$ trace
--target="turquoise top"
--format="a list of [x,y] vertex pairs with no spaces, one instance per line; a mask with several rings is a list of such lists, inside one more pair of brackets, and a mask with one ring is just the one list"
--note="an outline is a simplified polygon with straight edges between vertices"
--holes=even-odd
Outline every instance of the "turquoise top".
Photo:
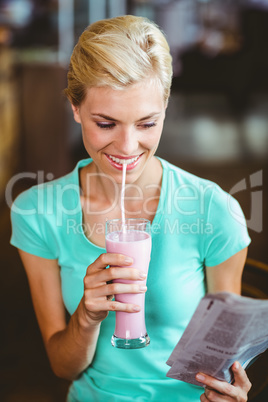
[[[124,350],[111,347],[110,341],[115,325],[115,313],[110,312],[102,324],[94,359],[92,363],[70,387],[68,397],[69,402],[99,401],[103,402],[138,401],[150,401],[157,402],[169,400],[176,402],[198,402],[203,388],[166,377],[168,369],[166,362],[182,334],[200,300],[205,294],[204,266],[214,266],[224,261],[248,245],[250,241],[242,211],[237,201],[215,184],[186,172],[160,159],[163,167],[162,187],[158,208],[152,224],[152,251],[147,284],[148,288],[145,298],[145,311],[146,327],[152,343],[146,348],[133,350]],[[59,179],[33,187],[20,195],[13,204],[11,213],[13,230],[11,244],[29,253],[48,259],[57,259],[61,270],[62,290],[64,303],[69,313],[73,314],[77,307],[83,294],[83,280],[87,267],[105,250],[91,243],[85,235],[83,230],[79,183],[79,169],[90,163],[91,159],[80,161],[71,173]]]

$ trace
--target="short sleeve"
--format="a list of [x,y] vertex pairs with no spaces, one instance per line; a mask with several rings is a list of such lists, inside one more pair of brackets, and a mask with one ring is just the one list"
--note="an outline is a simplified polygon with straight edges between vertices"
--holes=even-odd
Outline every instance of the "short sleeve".
[[208,210],[207,223],[208,233],[204,239],[204,261],[206,266],[213,266],[221,263],[249,245],[251,240],[248,233],[246,221],[242,210],[238,202],[229,194],[222,190],[219,186],[215,185],[211,197]]
[[11,209],[11,217],[12,233],[10,243],[14,246],[24,251],[34,255],[49,259],[53,259],[57,258],[55,247],[52,240],[48,241],[51,236],[48,235],[50,229],[45,227],[44,215],[43,211],[38,210],[38,197],[35,191],[31,189],[29,189],[18,196],[13,203]]

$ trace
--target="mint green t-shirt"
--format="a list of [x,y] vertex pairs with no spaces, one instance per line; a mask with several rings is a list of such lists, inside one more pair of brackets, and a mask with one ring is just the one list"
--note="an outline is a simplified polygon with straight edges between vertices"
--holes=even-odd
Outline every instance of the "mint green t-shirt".
[[[67,402],[123,402],[127,401],[150,402],[170,401],[175,402],[197,402],[203,392],[203,388],[166,377],[168,369],[166,362],[186,327],[200,300],[206,292],[204,266],[216,266],[247,246],[250,242],[243,213],[237,201],[215,184],[186,172],[160,159],[163,167],[162,187],[158,208],[152,224],[152,249],[145,300],[145,313],[146,327],[152,343],[146,348],[133,350],[124,350],[111,347],[110,341],[115,325],[115,313],[110,312],[102,324],[93,362],[70,387]],[[12,233],[11,244],[29,253],[48,259],[57,259],[60,267],[62,292],[64,303],[69,313],[73,315],[83,295],[83,280],[87,267],[105,250],[91,243],[84,234],[79,183],[79,169],[90,163],[91,159],[80,161],[71,173],[59,179],[33,187],[23,193],[14,201],[11,212],[12,224]]]

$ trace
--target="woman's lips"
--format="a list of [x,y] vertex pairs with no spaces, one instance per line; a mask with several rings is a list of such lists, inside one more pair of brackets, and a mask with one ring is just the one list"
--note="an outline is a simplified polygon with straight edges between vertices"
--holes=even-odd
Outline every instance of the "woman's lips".
[[127,157],[121,157],[123,156],[105,154],[111,165],[117,169],[122,170],[123,168],[123,164],[125,164],[127,165],[126,169],[129,170],[134,169],[137,165],[142,155],[143,154],[137,155],[139,156]]

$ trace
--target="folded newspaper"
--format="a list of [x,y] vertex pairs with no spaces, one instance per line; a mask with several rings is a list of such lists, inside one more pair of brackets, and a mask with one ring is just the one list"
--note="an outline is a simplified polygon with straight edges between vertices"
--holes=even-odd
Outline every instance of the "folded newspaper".
[[264,300],[254,299],[226,292],[222,292],[214,294],[208,294],[202,298],[194,314],[182,336],[168,359],[167,364],[171,367],[166,376],[197,385],[201,384],[195,380],[195,375],[200,371],[212,376],[220,380],[224,380],[228,382],[232,382],[232,373],[230,368],[234,361],[238,360],[245,369],[257,356],[265,351],[268,347],[268,300]]

